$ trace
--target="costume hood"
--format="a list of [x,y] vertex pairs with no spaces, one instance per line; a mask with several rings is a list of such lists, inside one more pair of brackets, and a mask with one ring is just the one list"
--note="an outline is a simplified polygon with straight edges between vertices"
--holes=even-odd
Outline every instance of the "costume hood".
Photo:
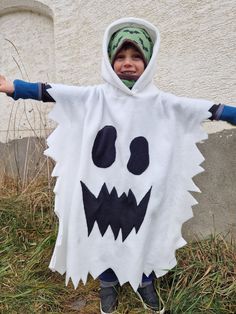
[[[116,21],[109,25],[106,30],[104,35],[103,42],[103,53],[102,72],[102,76],[105,81],[110,84],[119,89],[123,92],[127,94],[132,95],[143,90],[148,84],[152,83],[153,78],[156,70],[156,63],[157,55],[159,48],[160,41],[160,37],[158,29],[152,24],[145,20],[131,17],[129,18],[123,18]],[[124,85],[124,84],[116,74],[113,69],[110,62],[108,54],[108,46],[112,35],[117,31],[122,28],[127,26],[139,27],[146,30],[150,36],[154,44],[152,56],[144,72],[134,85],[131,91],[127,86]]]

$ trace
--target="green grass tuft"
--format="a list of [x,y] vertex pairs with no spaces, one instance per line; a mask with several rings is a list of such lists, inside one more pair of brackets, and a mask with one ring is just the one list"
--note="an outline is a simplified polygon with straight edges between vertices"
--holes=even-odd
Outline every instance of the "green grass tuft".
[[[56,238],[57,230],[57,221],[52,213],[51,204],[51,197],[43,190],[33,194],[28,193],[17,196],[10,196],[0,199],[0,313],[22,313],[26,314],[39,313],[71,313],[94,314],[99,313],[98,282],[90,279],[86,286],[81,285],[75,290],[71,284],[65,288],[64,277],[49,270],[48,266]],[[177,251],[178,265],[166,275],[157,280],[156,286],[159,294],[165,303],[167,311],[174,314],[197,314],[202,313],[213,314],[236,313],[236,250],[234,244],[227,242],[222,236],[218,235],[203,241],[197,241]],[[122,290],[120,297],[119,313],[141,314],[145,313],[139,300],[128,284]]]

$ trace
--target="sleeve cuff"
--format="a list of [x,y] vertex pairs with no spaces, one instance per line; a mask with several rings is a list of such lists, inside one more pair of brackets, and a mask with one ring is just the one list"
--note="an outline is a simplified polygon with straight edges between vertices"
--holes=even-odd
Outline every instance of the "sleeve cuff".
[[225,105],[222,112],[220,117],[219,120],[226,121],[234,125],[236,125],[236,107],[229,106]]
[[8,95],[11,96],[14,100],[23,99],[28,99],[41,100],[42,96],[42,90],[41,83],[31,83],[20,80],[14,80],[13,85],[14,83],[14,91],[13,95]]

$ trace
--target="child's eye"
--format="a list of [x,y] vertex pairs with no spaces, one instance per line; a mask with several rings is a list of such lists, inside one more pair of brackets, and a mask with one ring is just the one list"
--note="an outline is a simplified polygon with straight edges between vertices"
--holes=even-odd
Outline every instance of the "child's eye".
[[139,55],[134,55],[133,58],[134,59],[138,60],[143,58]]
[[116,58],[116,60],[121,60],[125,57],[122,55],[118,55]]

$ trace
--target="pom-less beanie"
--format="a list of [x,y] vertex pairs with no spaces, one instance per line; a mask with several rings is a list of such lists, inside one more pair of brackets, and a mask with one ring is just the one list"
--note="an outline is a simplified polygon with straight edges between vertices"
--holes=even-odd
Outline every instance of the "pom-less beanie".
[[[108,53],[112,67],[117,53],[123,48],[124,44],[129,43],[135,46],[142,56],[144,62],[145,68],[150,60],[152,55],[153,45],[151,38],[147,32],[143,28],[133,27],[124,27],[119,30],[113,34],[110,40],[108,47]],[[126,86],[131,89],[137,80],[126,78],[128,79],[122,78],[121,79]]]
[[153,43],[149,35],[144,29],[136,27],[124,27],[113,34],[109,43],[108,49],[108,53],[110,60],[111,64],[113,64],[115,56],[116,56],[119,51],[125,43],[130,43],[134,45],[140,52],[142,54],[144,61],[146,67],[150,60],[152,55]]

